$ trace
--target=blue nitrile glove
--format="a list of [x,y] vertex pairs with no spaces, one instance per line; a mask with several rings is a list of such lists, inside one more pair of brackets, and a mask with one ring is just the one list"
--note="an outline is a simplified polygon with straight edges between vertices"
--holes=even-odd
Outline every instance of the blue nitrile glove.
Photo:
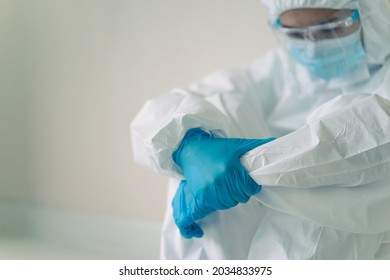
[[239,203],[244,203],[248,201],[250,197],[261,190],[261,186],[257,185],[249,175],[240,162],[240,157],[247,152],[259,146],[275,139],[276,138],[262,139],[217,138],[215,138],[199,128],[194,128],[187,132],[179,147],[173,154],[173,159],[177,165],[181,168],[185,178],[180,184],[178,189],[172,202],[174,220],[179,229],[182,236],[186,238],[199,237],[203,237],[203,231],[196,223],[196,221],[203,218],[216,210],[222,210],[231,208],[235,206]]

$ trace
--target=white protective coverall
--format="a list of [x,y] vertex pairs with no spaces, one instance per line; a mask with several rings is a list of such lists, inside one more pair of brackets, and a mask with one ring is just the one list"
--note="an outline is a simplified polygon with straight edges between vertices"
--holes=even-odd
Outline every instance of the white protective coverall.
[[[219,71],[184,89],[175,89],[166,95],[147,102],[131,125],[132,142],[136,161],[162,174],[177,178],[171,180],[168,198],[168,207],[163,229],[161,258],[173,259],[390,259],[390,4],[389,0],[359,0],[364,47],[367,53],[366,67],[361,67],[342,77],[327,82],[313,76],[304,68],[293,61],[284,49],[279,49],[260,58],[248,65],[234,69]],[[200,127],[222,137],[257,138],[277,137],[278,139],[252,150],[241,158],[242,163],[256,182],[264,188],[248,202],[228,210],[215,212],[198,222],[205,234],[202,238],[187,240],[181,237],[172,217],[171,200],[181,177],[180,170],[174,163],[171,157],[188,129]],[[276,17],[284,11],[299,7],[328,8],[339,8],[351,1],[339,0],[263,0],[271,15]]]

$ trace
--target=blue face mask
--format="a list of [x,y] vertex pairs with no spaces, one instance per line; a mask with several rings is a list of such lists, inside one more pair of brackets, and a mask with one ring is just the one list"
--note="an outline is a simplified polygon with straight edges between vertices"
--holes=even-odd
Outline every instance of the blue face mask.
[[336,78],[340,77],[354,70],[356,67],[366,55],[365,51],[363,47],[360,35],[360,29],[347,36],[310,42],[299,40],[292,40],[289,45],[288,49],[292,57],[314,75],[327,81]]

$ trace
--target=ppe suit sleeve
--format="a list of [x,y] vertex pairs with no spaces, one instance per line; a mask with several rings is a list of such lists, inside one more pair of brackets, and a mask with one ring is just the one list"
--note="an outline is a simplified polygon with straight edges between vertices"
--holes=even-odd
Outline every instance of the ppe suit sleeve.
[[390,210],[390,101],[378,95],[369,95],[357,94],[340,96],[324,104],[309,116],[307,124],[299,130],[252,150],[242,158],[242,162],[256,182],[263,185],[263,191],[255,197],[266,205],[276,210],[306,219],[322,225],[350,232],[365,234],[375,234],[390,231],[390,222],[387,216]]
[[241,67],[233,70],[219,71],[209,76],[185,89],[176,89],[165,95],[149,101],[145,104],[131,124],[131,133],[134,157],[136,162],[152,169],[160,174],[178,178],[182,177],[180,168],[172,161],[172,154],[178,147],[185,134],[189,129],[199,127],[217,137],[265,138],[270,136],[262,114],[261,102],[255,100],[261,92],[257,92],[246,67]]
[[309,188],[327,185],[348,186],[356,186],[369,183],[387,177],[390,171],[390,100],[377,95],[366,95],[358,94],[340,96],[326,103],[313,112],[308,118],[307,124],[300,129],[263,146],[254,149],[242,158],[243,163],[257,183],[262,185],[301,188]]

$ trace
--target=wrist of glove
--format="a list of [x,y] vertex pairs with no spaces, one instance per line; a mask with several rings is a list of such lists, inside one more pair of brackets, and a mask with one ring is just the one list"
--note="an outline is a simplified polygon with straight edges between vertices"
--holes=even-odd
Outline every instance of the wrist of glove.
[[188,131],[177,150],[172,155],[174,161],[181,169],[185,178],[180,184],[172,203],[175,221],[183,237],[188,238],[203,236],[203,232],[196,222],[213,212],[217,210],[222,210],[231,208],[235,206],[239,203],[244,203],[248,201],[250,197],[261,190],[261,186],[257,185],[249,175],[240,162],[240,157],[247,152],[256,147],[274,140],[274,138],[264,139],[215,138],[199,128],[195,128]]

